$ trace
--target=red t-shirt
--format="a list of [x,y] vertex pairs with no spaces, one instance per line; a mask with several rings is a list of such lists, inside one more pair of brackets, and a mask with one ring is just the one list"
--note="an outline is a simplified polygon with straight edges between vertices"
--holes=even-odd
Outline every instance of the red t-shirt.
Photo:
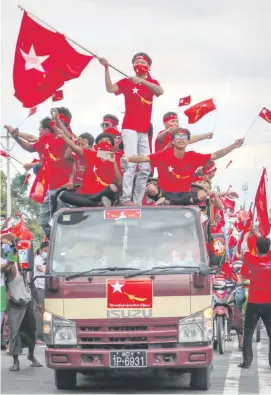
[[[135,84],[130,80],[125,78],[117,82],[118,87],[118,91],[115,95],[123,94],[125,98],[125,114],[122,125],[122,129],[129,129],[134,130],[140,133],[146,133],[147,135],[149,129],[152,111],[152,107],[154,94],[149,88],[142,84]],[[150,77],[148,77],[147,81],[159,86],[158,82]]]
[[149,156],[151,165],[158,168],[158,184],[163,191],[168,192],[187,192],[191,191],[191,185],[195,171],[199,166],[203,166],[211,159],[211,154],[201,154],[193,151],[185,152],[184,157],[180,159],[176,158],[173,148],[169,148],[156,153]]
[[95,194],[100,192],[106,188],[115,181],[115,174],[113,162],[107,161],[97,157],[97,152],[86,149],[83,150],[85,164],[86,168],[83,177],[83,183],[81,189],[81,194]]
[[156,136],[155,145],[155,152],[158,152],[166,148],[169,143],[170,143],[171,139],[171,134],[167,133],[164,138],[163,141],[159,141],[157,138],[159,135],[164,132],[164,130],[159,132],[157,137]]
[[74,177],[73,183],[76,184],[82,184],[83,179],[83,175],[86,167],[84,157],[72,151],[71,156],[73,159],[76,167],[76,171]]
[[254,256],[249,252],[245,252],[244,257],[244,263],[242,269],[240,273],[243,272],[244,277],[247,278],[247,272],[250,271],[249,277],[250,281],[248,301],[250,303],[263,304],[267,303],[271,303],[271,252],[270,250],[266,256]]
[[72,171],[72,163],[66,160],[64,157],[67,147],[66,143],[61,139],[56,138],[55,134],[51,133],[43,136],[39,138],[37,142],[33,144],[33,148],[43,157],[43,162],[46,166],[48,178],[48,189],[53,190],[59,188],[68,183],[70,175]]

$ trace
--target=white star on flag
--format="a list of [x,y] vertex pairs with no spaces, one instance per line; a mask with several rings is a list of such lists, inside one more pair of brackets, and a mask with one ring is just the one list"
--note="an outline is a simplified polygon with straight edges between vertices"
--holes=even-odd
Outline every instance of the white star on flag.
[[49,145],[48,142],[45,146],[46,149],[49,149]]
[[25,70],[28,70],[35,69],[41,72],[45,72],[44,68],[42,67],[42,63],[49,58],[50,55],[40,56],[38,56],[35,52],[34,46],[32,45],[28,54],[26,53],[21,49],[20,50],[20,51],[22,55],[25,60]]
[[113,289],[113,293],[118,292],[122,293],[122,292],[121,288],[125,285],[124,284],[120,284],[118,280],[117,280],[115,284],[113,285],[112,283],[111,285],[114,290]]
[[132,89],[134,94],[137,94],[139,89],[135,87],[135,88]]
[[173,169],[170,165],[168,168],[169,172],[173,172],[174,168]]
[[263,113],[265,115],[267,112],[266,108],[265,107],[262,111],[262,115]]
[[182,99],[180,99],[180,103],[183,103],[184,100]]
[[95,165],[93,168],[94,173],[95,171],[96,173],[97,168]]

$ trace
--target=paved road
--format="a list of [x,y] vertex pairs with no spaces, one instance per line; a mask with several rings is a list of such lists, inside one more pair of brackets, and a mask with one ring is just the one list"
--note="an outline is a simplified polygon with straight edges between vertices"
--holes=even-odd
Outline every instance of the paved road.
[[[227,394],[253,394],[266,395],[271,393],[271,371],[267,362],[268,343],[266,335],[263,335],[262,343],[253,343],[254,351],[254,360],[253,365],[250,370],[241,370],[236,366],[241,360],[241,353],[237,351],[237,346],[235,341],[227,343],[227,352],[223,355],[215,354],[214,365],[214,369],[212,375],[212,385],[208,392],[200,391],[194,392],[189,390],[188,386],[189,380],[189,375],[185,374],[178,380],[167,378],[160,380],[147,378],[138,380],[138,377],[121,378],[117,377],[105,382],[104,380],[93,380],[85,376],[80,375],[78,381],[78,386],[77,390],[72,392],[74,394],[95,393],[93,394],[137,394],[201,394],[201,393],[226,395]],[[25,356],[21,356],[21,369],[18,373],[9,372],[8,368],[11,363],[11,358],[2,350],[1,383],[1,393],[6,394],[57,394],[61,393],[65,394],[69,392],[57,390],[54,385],[53,371],[45,367],[41,368],[34,368],[29,366]],[[36,355],[38,359],[44,363],[44,348],[38,345]]]

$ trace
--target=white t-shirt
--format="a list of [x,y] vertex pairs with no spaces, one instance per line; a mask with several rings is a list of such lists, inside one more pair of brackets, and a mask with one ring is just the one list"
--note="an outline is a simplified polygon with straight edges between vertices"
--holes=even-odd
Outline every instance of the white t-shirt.
[[[39,255],[37,255],[34,260],[34,277],[40,275],[44,275],[44,272],[41,271],[36,267],[40,266],[44,266],[44,262],[45,262],[43,258]],[[36,288],[39,288],[44,289],[45,287],[45,279],[43,278],[39,278],[35,280],[35,284]]]

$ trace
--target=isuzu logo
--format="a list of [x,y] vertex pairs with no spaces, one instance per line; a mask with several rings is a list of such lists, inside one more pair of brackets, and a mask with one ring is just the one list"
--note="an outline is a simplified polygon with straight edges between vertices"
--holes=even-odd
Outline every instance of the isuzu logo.
[[145,318],[152,317],[152,309],[143,309],[145,310],[137,309],[131,309],[127,310],[119,309],[110,309],[112,310],[107,310],[107,318]]

